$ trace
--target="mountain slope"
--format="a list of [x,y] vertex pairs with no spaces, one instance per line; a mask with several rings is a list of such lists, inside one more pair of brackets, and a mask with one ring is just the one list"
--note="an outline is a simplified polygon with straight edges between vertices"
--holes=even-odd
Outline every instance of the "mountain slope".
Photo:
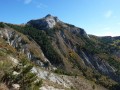
[[[28,23],[28,25],[30,25],[40,30],[41,28],[40,23],[45,20],[48,22],[48,26],[55,26],[51,28],[46,28],[49,30],[47,30],[43,28],[41,29],[45,30],[50,37],[53,41],[52,44],[53,42],[54,47],[63,58],[63,63],[64,61],[68,62],[65,59],[71,60],[73,64],[74,63],[78,63],[77,68],[81,68],[79,67],[82,66],[82,69],[85,66],[92,67],[90,68],[95,69],[101,73],[102,73],[109,76],[111,78],[119,82],[120,82],[119,76],[116,75],[116,70],[114,68],[115,66],[113,67],[110,65],[109,64],[111,58],[112,58],[114,62],[119,63],[119,58],[113,55],[112,57],[111,54],[113,54],[112,50],[117,47],[111,46],[111,44],[103,42],[104,37],[101,39],[97,38],[99,39],[95,41],[89,36],[88,36],[84,30],[80,28],[78,28],[73,25],[68,24],[64,23],[59,20],[56,21],[56,17],[50,16],[52,15],[47,15],[45,18],[38,20],[40,22],[36,24],[36,20],[32,20],[32,24],[30,20]],[[102,56],[106,56],[107,58],[104,59]],[[68,69],[68,64],[66,66]],[[119,48],[116,50],[119,51]],[[115,53],[117,52],[114,49]],[[54,21],[54,23],[51,22]],[[107,38],[109,38],[108,36]],[[117,53],[119,53],[118,51]],[[82,65],[80,65],[81,63]],[[118,69],[117,71],[119,71]],[[50,22],[52,23],[49,23]]]
[[[119,42],[120,38],[118,37],[99,37],[91,35],[89,35],[81,28],[79,28],[73,25],[65,23],[61,21],[56,17],[49,15],[47,15],[47,16],[41,19],[34,20],[30,20],[27,24],[23,25],[16,25],[5,23],[0,23],[0,36],[3,41],[13,48],[11,51],[13,52],[14,51],[13,55],[19,59],[21,56],[21,54],[25,55],[27,58],[35,64],[35,69],[33,69],[33,72],[37,73],[38,76],[44,80],[45,80],[44,86],[48,89],[47,85],[50,86],[52,85],[53,87],[58,86],[57,88],[58,88],[62,87],[59,85],[62,85],[63,89],[71,89],[73,88],[79,90],[90,90],[94,89],[98,90],[102,90],[106,88],[109,89],[115,90],[119,90],[119,86],[118,85],[120,82],[120,53]],[[64,86],[64,84],[69,85],[68,87]],[[53,85],[56,81],[58,84]],[[105,87],[105,88],[104,88],[98,85],[101,85]],[[2,49],[3,47],[5,45],[2,45]],[[43,70],[40,69],[42,68]],[[69,81],[66,80],[68,79]]]
[[[19,61],[22,59],[26,58],[26,57],[33,62],[37,63],[36,64],[36,65],[33,65],[32,72],[36,73],[37,74],[39,78],[43,79],[43,85],[41,88],[42,90],[50,88],[55,89],[61,89],[70,90],[74,88],[75,89],[83,89],[92,90],[93,86],[97,89],[99,90],[103,89],[104,90],[104,88],[98,85],[97,85],[93,82],[87,80],[83,77],[79,76],[75,76],[61,75],[53,73],[54,67],[48,63],[45,63],[47,58],[44,55],[41,49],[40,51],[40,46],[32,40],[33,39],[29,37],[24,35],[23,34],[18,32],[12,28],[11,28],[5,24],[4,23],[4,28],[1,28],[0,31],[0,51],[0,65],[2,65],[0,68],[6,76],[6,71],[4,70],[4,66],[7,71],[7,72],[11,72],[10,76],[8,75],[10,77],[10,81],[9,79],[6,80],[6,84],[2,79],[4,75],[4,74],[0,76],[1,80],[0,78],[1,83],[4,83],[8,86],[6,87],[4,84],[1,84],[0,90],[2,88],[4,89],[11,88],[9,89],[13,88],[15,89],[14,85],[20,85],[21,88],[22,86],[18,83],[13,82],[13,78],[11,77],[12,73],[16,73],[17,74],[19,72],[15,70],[11,68],[14,67],[12,68],[16,68],[16,65],[19,65]],[[40,53],[36,53],[36,49],[37,47],[37,51]],[[44,58],[40,55],[42,54],[44,57]],[[42,63],[38,63],[39,60]],[[46,70],[51,70],[52,68],[52,71],[48,71]],[[79,82],[76,80],[80,79]],[[23,49],[23,46],[27,46],[25,47]],[[27,63],[31,63],[29,61]],[[20,37],[22,39],[19,39]],[[11,66],[11,65],[12,64],[14,65]],[[39,66],[36,66],[37,64]],[[8,83],[9,81],[10,85]],[[38,61],[35,60],[37,59]],[[6,63],[5,65],[3,64]],[[18,75],[16,75],[17,76],[18,78]],[[10,68],[10,66],[12,67]],[[27,85],[26,83],[25,85]],[[32,28],[31,29],[32,31]],[[19,35],[19,38],[18,37]],[[49,65],[51,66],[48,66]],[[57,70],[56,71],[57,73]]]

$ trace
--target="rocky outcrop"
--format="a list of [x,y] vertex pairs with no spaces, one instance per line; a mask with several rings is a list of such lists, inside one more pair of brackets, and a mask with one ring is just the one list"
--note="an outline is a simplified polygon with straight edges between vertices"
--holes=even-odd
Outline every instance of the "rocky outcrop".
[[44,30],[53,28],[56,24],[57,23],[61,21],[56,17],[53,16],[49,14],[48,15],[41,19],[34,20],[30,20],[27,24],[28,25],[32,25],[30,26],[37,27],[39,29]]
[[49,80],[55,83],[62,85],[67,88],[71,88],[69,87],[73,85],[69,80],[68,78],[67,80],[67,77],[60,75],[55,74],[48,71],[42,70],[38,68],[35,68],[35,66],[32,70],[33,73],[37,73],[38,77],[39,77],[45,80]]
[[81,51],[81,53],[79,55],[81,56],[82,54],[82,58],[84,62],[86,65],[87,66],[93,68],[93,71],[95,69],[96,70],[100,73],[104,75],[106,75],[114,80],[118,82],[120,82],[120,80],[119,76],[116,75],[116,71],[118,71],[114,68],[116,67],[111,66],[107,61],[103,60],[99,57],[95,55],[87,54],[86,53],[86,52]]
[[31,61],[32,57],[30,50],[29,52],[28,45],[27,47],[28,42],[24,40],[20,34],[18,34],[13,30],[5,28],[6,29],[1,29],[0,32],[1,30],[0,34],[0,38],[1,37],[6,40],[7,43],[17,49],[18,51],[23,53],[27,55],[27,56]]
[[[52,69],[53,67],[49,61],[44,55],[44,54],[40,48],[41,47],[38,47],[34,45],[32,47],[32,44],[27,37],[26,37],[20,33],[19,33],[14,30],[10,28],[2,28],[4,29],[0,29],[0,38],[3,38],[6,42],[7,43],[11,46],[12,46],[20,53],[22,53],[26,55],[28,59],[34,62],[41,67],[49,69]],[[38,57],[38,56],[33,53],[35,52],[30,50],[33,48],[37,48],[36,47],[38,48],[39,54],[41,57]],[[17,63],[14,59],[11,60],[15,61]],[[47,67],[46,65],[47,62]]]
[[[37,73],[38,77],[39,77],[46,81],[47,79],[47,82],[39,89],[44,90],[72,90],[74,88],[76,90],[93,90],[92,85],[91,87],[92,84],[88,82],[90,81],[85,80],[83,80],[85,79],[78,76],[78,77],[64,75],[60,75],[47,71],[34,67],[33,69],[32,67],[32,72],[35,73]],[[100,88],[96,88],[96,90],[108,90],[104,88],[98,89]],[[54,84],[47,84],[51,82]],[[60,85],[60,86],[58,89],[57,86]],[[48,86],[51,85],[53,86]]]
[[84,29],[73,26],[75,25],[67,24],[66,30],[67,30],[72,33],[78,36],[82,36],[83,37],[89,38],[88,34],[86,33]]

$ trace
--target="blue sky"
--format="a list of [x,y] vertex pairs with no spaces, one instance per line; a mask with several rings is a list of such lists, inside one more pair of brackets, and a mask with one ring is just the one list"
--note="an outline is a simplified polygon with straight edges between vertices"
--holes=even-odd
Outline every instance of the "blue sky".
[[73,24],[79,27],[84,28],[87,33],[99,36],[106,36],[104,35],[110,36],[108,35],[115,36],[120,36],[120,9],[119,11],[120,5],[120,0],[1,0],[0,5],[0,12],[1,10],[0,17],[0,21],[12,23],[17,24],[25,23],[30,20],[33,19],[41,18],[47,15],[47,14],[51,14],[58,17],[61,20],[68,23]]

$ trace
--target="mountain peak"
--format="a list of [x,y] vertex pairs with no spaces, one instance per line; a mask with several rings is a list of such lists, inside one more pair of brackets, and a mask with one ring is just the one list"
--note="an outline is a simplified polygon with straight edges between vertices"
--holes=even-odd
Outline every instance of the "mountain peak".
[[50,14],[49,14],[45,16],[45,18],[50,17],[55,17]]
[[37,25],[39,29],[49,29],[53,28],[56,24],[57,23],[61,21],[57,18],[58,17],[53,16],[50,14],[47,15],[41,19],[34,20],[30,20],[27,24],[32,25]]
[[59,17],[53,16],[51,14],[47,14],[49,15],[46,15],[44,19],[48,20],[46,19],[51,20],[49,19],[56,21],[54,22],[59,22],[61,21],[57,18]]
[[27,24],[32,26],[38,29],[43,30],[52,29],[56,24],[57,26],[57,22],[58,23],[65,28],[74,34],[76,34],[84,36],[88,38],[89,38],[89,37],[85,31],[83,30],[85,29],[82,29],[70,24],[67,24],[59,20],[58,17],[54,16],[53,16],[50,14],[49,14],[44,17],[40,19],[32,20],[30,20]]

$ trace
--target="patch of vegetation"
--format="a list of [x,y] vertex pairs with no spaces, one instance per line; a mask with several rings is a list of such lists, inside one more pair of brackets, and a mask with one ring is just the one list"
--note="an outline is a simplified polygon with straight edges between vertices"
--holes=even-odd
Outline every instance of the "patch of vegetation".
[[89,68],[84,69],[82,70],[83,74],[83,76],[87,77],[85,78],[92,81],[99,85],[105,86],[104,87],[109,89],[118,83],[116,83],[116,82],[106,76],[103,75],[96,71],[93,71]]
[[95,89],[95,85],[92,86],[93,90]]
[[0,50],[0,57],[7,55],[6,54],[4,51],[5,50]]
[[0,56],[1,61],[0,59],[0,82],[2,82],[2,79],[5,74],[10,72],[12,67],[13,67],[11,62],[8,60],[3,60],[6,58],[1,58]]
[[119,75],[120,75],[120,62],[115,60],[114,58],[110,57],[109,57],[108,61],[110,65],[115,67],[117,69],[116,74]]
[[105,36],[107,37],[102,37],[98,39],[103,43],[108,44],[113,43],[113,40],[111,36]]
[[63,75],[74,76],[75,74],[68,72],[64,71],[66,70],[58,69],[57,69],[53,72],[61,75]]
[[0,28],[4,28],[5,27],[3,22],[0,22]]
[[[2,76],[1,81],[7,85],[8,87],[12,87],[12,84],[19,84],[20,86],[20,90],[39,90],[40,86],[42,85],[42,81],[38,79],[36,74],[31,72],[31,70],[33,67],[33,65],[29,63],[27,59],[23,58],[19,63],[18,65],[11,68],[9,67],[11,69],[6,69],[10,71],[4,72],[6,73]],[[17,74],[14,74],[15,71]]]
[[120,90],[120,84],[115,84],[117,85],[113,85],[110,89],[111,90]]

